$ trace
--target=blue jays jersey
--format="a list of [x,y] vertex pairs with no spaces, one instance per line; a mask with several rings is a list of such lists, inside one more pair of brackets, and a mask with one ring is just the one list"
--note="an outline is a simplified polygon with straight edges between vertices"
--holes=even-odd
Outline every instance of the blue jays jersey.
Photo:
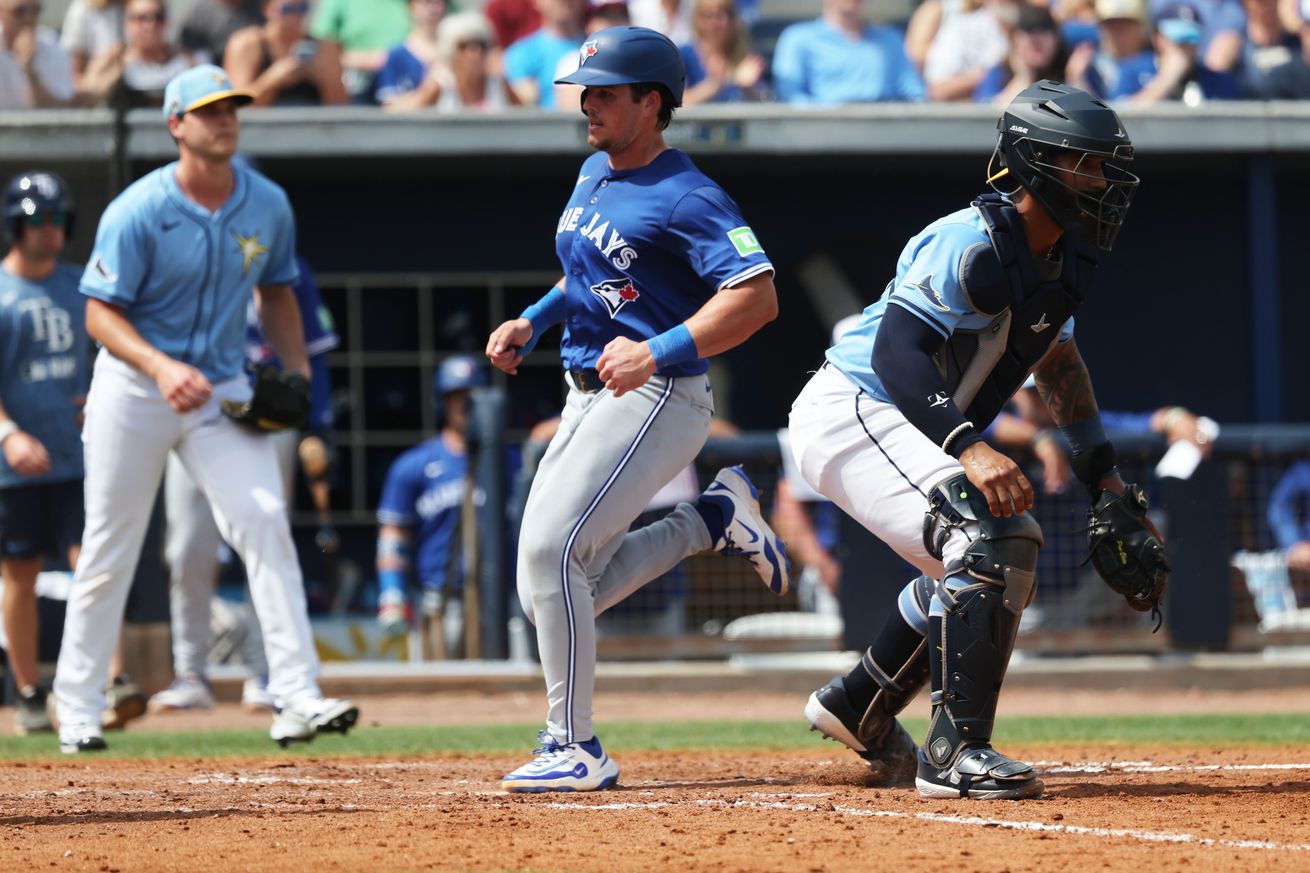
[[[331,312],[323,302],[312,271],[303,259],[297,255],[298,278],[292,287],[299,307],[306,349],[313,375],[310,385],[311,399],[308,428],[325,429],[332,427],[331,387],[326,368],[317,359],[339,346],[340,341]],[[266,338],[252,297],[247,309],[246,358],[251,363],[281,367],[281,363]]]
[[[425,588],[444,588],[447,582],[452,549],[456,547],[461,510],[465,493],[466,455],[452,451],[439,434],[399,455],[389,470],[377,512],[378,523],[409,528],[415,532],[414,565],[416,577]],[[458,590],[464,585],[462,566],[450,582]]]
[[81,429],[73,399],[86,393],[88,382],[87,362],[88,354],[84,301],[78,292],[79,268],[60,263],[50,277],[39,281],[25,280],[0,269],[0,400],[9,416],[21,429],[41,442],[50,457],[51,470],[39,476],[23,476],[12,470],[0,452],[0,488],[81,479],[84,474]]
[[[845,334],[826,354],[827,360],[873,397],[884,402],[893,402],[872,365],[874,341],[887,306],[902,306],[947,339],[958,333],[976,333],[983,336],[996,332],[997,315],[984,313],[974,306],[966,280],[968,260],[991,251],[992,245],[985,222],[976,208],[970,207],[946,216],[931,224],[907,243],[899,258],[895,277],[888,285],[879,299],[865,309],[857,325]],[[1074,322],[1072,316],[1061,325],[1029,325],[1035,331],[1049,331],[1052,341],[1066,342],[1072,337]],[[969,399],[955,398],[963,409]]]
[[[630,170],[612,170],[606,154],[600,151],[583,162],[573,193],[556,227],[556,250],[565,273],[566,316],[561,352],[565,369],[594,368],[607,342],[621,335],[639,343],[684,322],[719,290],[773,269],[759,242],[729,195],[696,168],[683,152],[669,148],[644,167]],[[662,369],[659,375],[680,376],[704,373],[709,367],[703,359]]]
[[234,162],[235,187],[222,209],[212,213],[185,197],[178,186],[175,163],[159,168],[131,185],[108,206],[100,222],[92,255],[81,281],[82,294],[123,308],[127,318],[146,341],[166,355],[197,367],[212,383],[236,377],[243,372],[247,307],[255,285],[291,285],[296,281],[294,217],[282,188],[246,166]]

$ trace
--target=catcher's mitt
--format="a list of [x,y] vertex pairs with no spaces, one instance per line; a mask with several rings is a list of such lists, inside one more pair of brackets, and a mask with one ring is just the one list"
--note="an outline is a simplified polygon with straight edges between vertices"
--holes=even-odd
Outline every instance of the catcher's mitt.
[[303,427],[307,421],[310,407],[309,383],[298,373],[283,371],[270,365],[258,365],[254,368],[255,376],[253,397],[245,402],[226,400],[221,403],[222,411],[237,422],[257,430],[271,432]]
[[1169,570],[1165,549],[1158,531],[1146,516],[1147,504],[1146,494],[1137,486],[1130,484],[1121,496],[1109,491],[1102,491],[1088,511],[1089,560],[1108,585],[1124,596],[1130,606],[1137,611],[1150,611],[1157,620],[1155,630],[1159,629],[1162,619],[1160,608],[1168,580]]

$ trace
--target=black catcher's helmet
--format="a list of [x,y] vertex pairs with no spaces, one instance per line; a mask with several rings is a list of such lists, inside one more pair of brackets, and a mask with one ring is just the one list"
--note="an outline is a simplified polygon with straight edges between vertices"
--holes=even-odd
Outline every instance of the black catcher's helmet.
[[[1133,147],[1116,112],[1103,102],[1073,87],[1044,79],[1021,92],[1006,109],[998,122],[999,136],[993,159],[1001,167],[987,181],[1003,194],[1014,194],[1014,187],[995,184],[1007,176],[1035,197],[1067,233],[1071,233],[1107,252],[1111,249],[1140,180],[1126,168],[1134,156]],[[1081,190],[1077,185],[1079,178],[1101,180],[1099,175],[1088,172],[1083,165],[1091,155],[1103,158],[1104,187],[1090,185]],[[1072,170],[1062,169],[1052,160],[1060,152],[1074,154],[1078,159]]]
[[43,170],[34,170],[22,173],[12,178],[5,187],[3,204],[4,216],[4,229],[8,242],[14,243],[20,234],[22,221],[37,214],[63,214],[67,216],[65,227],[67,236],[71,239],[74,217],[74,203],[68,184],[58,174]]

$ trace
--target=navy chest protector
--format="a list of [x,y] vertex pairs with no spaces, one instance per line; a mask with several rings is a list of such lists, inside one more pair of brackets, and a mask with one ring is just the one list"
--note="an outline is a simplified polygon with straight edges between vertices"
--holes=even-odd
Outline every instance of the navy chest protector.
[[1006,287],[970,290],[976,304],[984,300],[992,303],[982,311],[998,313],[991,323],[981,330],[956,330],[933,358],[951,396],[968,420],[981,430],[992,421],[1057,339],[1064,323],[1082,303],[1094,277],[1096,262],[1090,252],[1065,235],[1061,241],[1062,267],[1058,279],[1043,279],[1026,245],[1017,210],[996,194],[986,194],[971,203],[984,220],[994,251],[1000,263]]

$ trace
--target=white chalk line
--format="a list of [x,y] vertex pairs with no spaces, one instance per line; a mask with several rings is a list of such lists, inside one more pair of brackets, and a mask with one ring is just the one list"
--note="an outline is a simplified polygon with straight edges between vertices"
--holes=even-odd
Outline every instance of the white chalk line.
[[1187,844],[1227,848],[1300,852],[1310,852],[1310,844],[1298,844],[1256,840],[1238,840],[1203,837],[1187,833],[1169,833],[1120,828],[1107,828],[996,819],[922,812],[915,813],[892,810],[881,810],[833,804],[828,806],[782,801],[734,801],[702,799],[691,801],[624,802],[600,804],[553,802],[545,805],[553,809],[610,811],[660,809],[695,806],[729,809],[739,808],[828,813],[849,816],[916,820],[976,827],[998,828],[1032,832],[1057,833],[1108,838],[1124,838],[1150,842]]
[[1149,761],[1085,762],[1071,763],[1051,761],[1036,761],[1032,765],[1047,774],[1129,773],[1159,773],[1178,772],[1182,773],[1227,772],[1306,771],[1310,771],[1310,763],[1221,764],[1159,765]]

